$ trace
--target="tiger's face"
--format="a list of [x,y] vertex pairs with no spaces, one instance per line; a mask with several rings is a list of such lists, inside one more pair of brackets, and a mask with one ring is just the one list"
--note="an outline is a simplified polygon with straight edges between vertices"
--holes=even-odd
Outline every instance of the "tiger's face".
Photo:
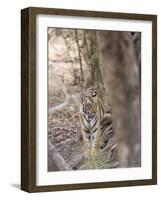
[[83,111],[85,115],[86,120],[89,122],[95,117],[96,109],[94,105],[94,104],[93,100],[88,97],[85,97],[85,99],[83,103]]
[[87,89],[86,96],[84,97],[83,106],[83,111],[85,114],[86,119],[89,123],[93,118],[94,120],[97,110],[97,88],[95,87],[91,87]]

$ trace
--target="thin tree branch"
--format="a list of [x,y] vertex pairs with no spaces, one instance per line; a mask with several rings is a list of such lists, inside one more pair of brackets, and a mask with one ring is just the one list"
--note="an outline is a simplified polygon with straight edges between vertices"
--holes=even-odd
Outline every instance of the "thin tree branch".
[[77,47],[79,60],[80,64],[81,76],[81,81],[84,81],[84,75],[83,71],[82,60],[81,55],[79,42],[77,30],[75,30],[75,35]]

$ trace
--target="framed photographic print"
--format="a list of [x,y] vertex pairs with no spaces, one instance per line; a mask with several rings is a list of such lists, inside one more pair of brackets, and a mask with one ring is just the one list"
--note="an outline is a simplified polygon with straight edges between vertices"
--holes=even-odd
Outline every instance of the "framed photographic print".
[[21,113],[21,188],[26,191],[33,192],[99,188],[157,184],[157,15],[87,11],[29,7],[21,11]]

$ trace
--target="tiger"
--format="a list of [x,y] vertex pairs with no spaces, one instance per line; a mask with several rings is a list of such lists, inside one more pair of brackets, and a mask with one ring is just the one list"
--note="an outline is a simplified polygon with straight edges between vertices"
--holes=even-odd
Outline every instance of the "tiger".
[[84,157],[87,159],[95,159],[99,156],[99,152],[105,148],[110,138],[112,137],[113,133],[111,111],[110,107],[106,112],[104,106],[102,103],[99,92],[99,88],[95,86],[90,86],[92,87],[87,88],[86,92],[84,96],[83,101],[80,107],[80,116],[81,130],[81,134],[83,139],[84,147]]

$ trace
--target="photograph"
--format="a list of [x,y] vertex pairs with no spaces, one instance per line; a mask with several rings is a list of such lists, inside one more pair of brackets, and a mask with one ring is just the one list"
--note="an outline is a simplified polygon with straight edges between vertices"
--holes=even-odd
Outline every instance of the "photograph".
[[48,103],[48,132],[48,172],[57,171],[103,169],[120,168],[141,167],[141,71],[141,32],[106,30],[75,29],[71,28],[62,28],[48,27],[46,32],[48,41],[47,48],[47,59]]

